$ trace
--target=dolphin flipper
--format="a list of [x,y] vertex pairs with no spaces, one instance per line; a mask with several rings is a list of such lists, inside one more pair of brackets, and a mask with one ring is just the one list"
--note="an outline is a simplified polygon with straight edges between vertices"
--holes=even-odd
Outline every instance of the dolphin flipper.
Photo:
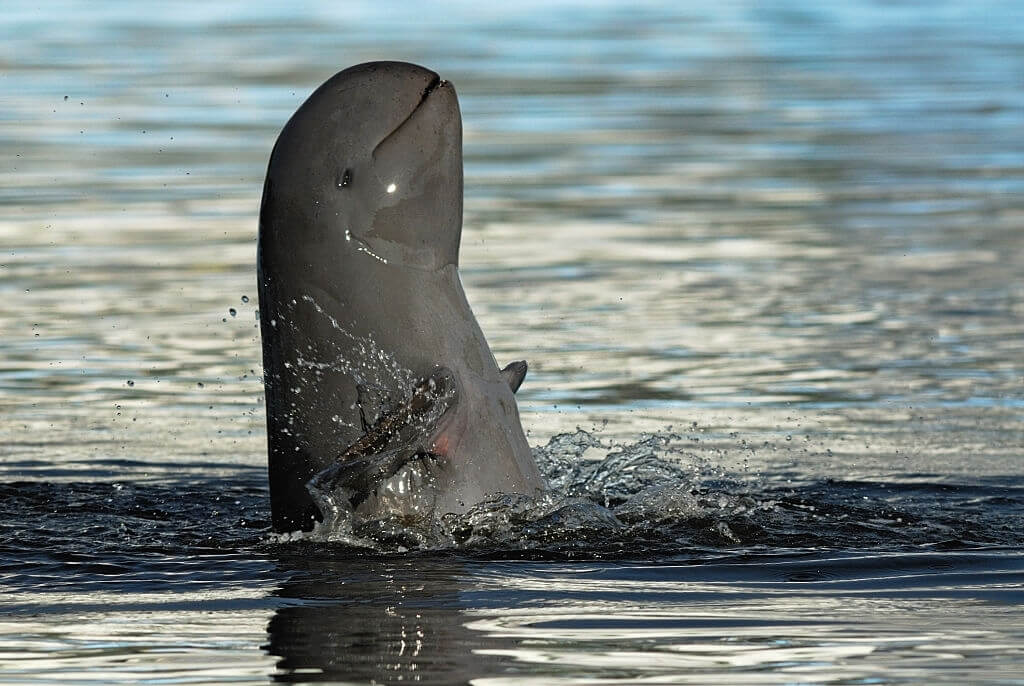
[[507,382],[513,393],[517,392],[524,380],[527,373],[528,367],[526,361],[515,361],[510,363],[500,371],[501,377]]
[[[453,375],[447,369],[439,368],[432,374],[416,383],[409,399],[394,410],[382,413],[373,425],[368,427],[362,405],[366,390],[358,387],[361,418],[365,429],[365,433],[327,467],[316,474],[307,484],[307,489],[317,502],[316,493],[330,493],[342,489],[348,492],[351,504],[354,508],[380,485],[413,460],[426,458],[432,455],[422,447],[422,440],[432,433],[441,418],[456,402],[456,386]],[[410,427],[414,429],[412,436],[403,437],[404,430]]]

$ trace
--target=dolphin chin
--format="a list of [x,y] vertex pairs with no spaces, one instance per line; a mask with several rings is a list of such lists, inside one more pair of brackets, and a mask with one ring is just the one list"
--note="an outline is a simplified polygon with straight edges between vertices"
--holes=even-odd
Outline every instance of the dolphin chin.
[[266,397],[271,505],[274,528],[280,532],[311,528],[328,507],[340,506],[367,517],[415,513],[461,513],[496,493],[536,494],[545,488],[521,426],[514,394],[526,373],[526,363],[514,363],[500,371],[466,298],[458,273],[463,191],[461,118],[454,86],[424,67],[398,62],[374,62],[351,67],[330,78],[305,101],[282,129],[270,157],[261,206],[258,251],[258,279]]

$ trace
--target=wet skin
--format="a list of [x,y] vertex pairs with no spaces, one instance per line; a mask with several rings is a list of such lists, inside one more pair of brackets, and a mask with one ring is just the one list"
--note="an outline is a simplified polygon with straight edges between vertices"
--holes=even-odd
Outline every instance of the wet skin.
[[[260,215],[258,271],[266,391],[271,505],[275,530],[310,529],[319,513],[306,485],[326,469],[356,493],[351,504],[364,514],[462,512],[496,492],[537,493],[544,487],[521,426],[513,391],[523,379],[525,364],[499,369],[467,301],[457,270],[462,217],[461,117],[454,88],[431,71],[406,63],[382,62],[359,65],[340,72],[316,90],[285,125],[271,154]],[[445,378],[445,392],[431,401],[437,412],[409,415],[401,425],[382,431],[381,420],[412,401],[417,381]],[[366,471],[338,468],[338,458],[367,460]]]

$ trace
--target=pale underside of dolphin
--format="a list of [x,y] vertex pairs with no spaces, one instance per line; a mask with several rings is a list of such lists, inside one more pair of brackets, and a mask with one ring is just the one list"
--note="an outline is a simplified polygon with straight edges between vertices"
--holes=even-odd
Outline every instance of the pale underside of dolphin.
[[461,117],[454,88],[432,71],[406,63],[376,62],[345,69],[318,88],[285,125],[271,154],[260,213],[258,272],[266,396],[271,504],[275,530],[309,529],[320,514],[309,487],[339,490],[354,510],[366,514],[460,513],[496,493],[538,494],[544,486],[522,429],[514,396],[527,368],[517,362],[500,371],[466,298],[458,273],[463,194]]

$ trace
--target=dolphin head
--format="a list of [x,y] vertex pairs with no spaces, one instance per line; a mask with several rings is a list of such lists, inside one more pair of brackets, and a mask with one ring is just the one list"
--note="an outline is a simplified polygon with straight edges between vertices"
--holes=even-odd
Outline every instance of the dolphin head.
[[404,267],[435,269],[457,264],[461,230],[463,185],[461,116],[453,86],[428,69],[402,62],[373,62],[342,70],[316,90],[285,125],[271,154],[261,213],[261,231],[267,231],[266,240],[286,243],[320,257],[308,263],[322,263],[325,253],[338,259],[367,260]]

